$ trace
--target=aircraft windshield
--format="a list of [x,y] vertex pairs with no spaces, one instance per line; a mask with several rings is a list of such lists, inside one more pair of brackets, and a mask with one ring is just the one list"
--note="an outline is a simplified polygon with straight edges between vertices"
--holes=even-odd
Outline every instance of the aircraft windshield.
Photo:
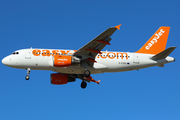
[[11,54],[16,55],[14,54],[19,54],[19,52],[14,52]]

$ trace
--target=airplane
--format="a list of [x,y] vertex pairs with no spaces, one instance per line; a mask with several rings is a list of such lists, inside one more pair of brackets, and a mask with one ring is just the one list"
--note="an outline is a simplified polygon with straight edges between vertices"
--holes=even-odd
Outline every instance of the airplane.
[[169,33],[170,27],[165,26],[161,26],[143,46],[138,51],[134,52],[125,52],[105,51],[101,51],[106,45],[110,45],[111,36],[115,31],[120,29],[121,24],[114,27],[110,27],[88,43],[79,49],[78,50],[48,49],[44,49],[34,48],[17,50],[10,55],[2,59],[2,63],[7,66],[14,68],[25,69],[27,70],[27,74],[25,77],[26,80],[29,80],[30,70],[50,70],[56,72],[51,74],[50,79],[51,77],[51,84],[58,85],[66,84],[69,82],[74,82],[77,78],[82,80],[81,84],[81,88],[86,88],[88,82],[94,82],[99,84],[100,80],[97,81],[91,77],[91,74],[96,74],[110,72],[121,72],[125,71],[138,70],[144,68],[155,66],[164,67],[164,64],[174,62],[175,58],[168,56],[176,47],[170,47],[166,49],[166,45]]

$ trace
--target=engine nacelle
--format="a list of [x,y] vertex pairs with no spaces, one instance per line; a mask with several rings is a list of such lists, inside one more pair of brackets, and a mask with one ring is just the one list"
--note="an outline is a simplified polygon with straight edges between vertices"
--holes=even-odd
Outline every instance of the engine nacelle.
[[57,67],[67,67],[72,65],[73,64],[79,64],[80,63],[80,59],[73,56],[58,55],[55,55],[54,58],[54,66]]
[[59,85],[66,84],[69,82],[74,82],[75,80],[76,79],[71,77],[67,74],[64,74],[55,73],[51,74],[51,84]]

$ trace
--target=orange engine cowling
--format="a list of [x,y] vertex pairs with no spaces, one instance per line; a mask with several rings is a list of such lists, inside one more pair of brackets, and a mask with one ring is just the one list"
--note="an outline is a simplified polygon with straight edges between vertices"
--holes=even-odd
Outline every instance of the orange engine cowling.
[[70,66],[75,63],[80,63],[80,59],[73,56],[58,55],[57,55],[55,55],[54,58],[54,66],[57,67],[66,67]]
[[74,82],[75,80],[76,79],[71,77],[67,74],[64,74],[55,73],[51,74],[51,84],[59,85],[66,84],[69,82]]

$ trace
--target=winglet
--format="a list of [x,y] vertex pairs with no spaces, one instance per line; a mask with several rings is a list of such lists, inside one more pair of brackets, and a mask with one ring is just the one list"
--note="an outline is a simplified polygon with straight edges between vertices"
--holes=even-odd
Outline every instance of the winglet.
[[121,24],[114,27],[117,28],[119,31],[120,29]]
[[99,84],[101,80],[99,80],[96,82],[99,86]]
[[87,77],[84,77],[84,81],[85,80],[97,83],[98,84],[99,84],[101,80],[97,80],[99,81],[94,80],[91,76]]

